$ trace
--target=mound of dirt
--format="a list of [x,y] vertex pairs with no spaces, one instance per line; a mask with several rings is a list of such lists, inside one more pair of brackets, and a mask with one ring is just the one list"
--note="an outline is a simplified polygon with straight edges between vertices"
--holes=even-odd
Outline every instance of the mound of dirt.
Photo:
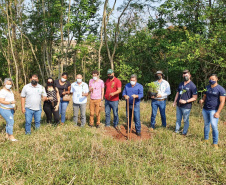
[[[127,141],[128,139],[127,129],[127,125],[119,125],[118,129],[116,129],[113,127],[105,127],[105,134],[109,136],[112,136],[114,139],[122,141]],[[136,141],[137,140],[146,140],[151,138],[151,133],[148,128],[147,126],[142,124],[141,127],[141,136],[137,136],[136,133],[135,127],[133,125],[132,132],[130,134],[130,140]]]

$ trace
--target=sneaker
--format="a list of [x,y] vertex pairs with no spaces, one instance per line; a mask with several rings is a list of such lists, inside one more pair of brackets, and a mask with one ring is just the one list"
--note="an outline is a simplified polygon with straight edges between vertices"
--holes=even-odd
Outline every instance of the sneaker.
[[95,126],[91,125],[89,125],[90,128],[91,126],[91,128]]
[[97,125],[96,128],[100,128],[100,125]]
[[208,143],[208,140],[204,140],[201,142],[205,143]]
[[138,136],[141,136],[141,132],[136,132],[137,137]]
[[212,146],[216,149],[218,149],[218,147],[219,149],[218,144],[213,144]]

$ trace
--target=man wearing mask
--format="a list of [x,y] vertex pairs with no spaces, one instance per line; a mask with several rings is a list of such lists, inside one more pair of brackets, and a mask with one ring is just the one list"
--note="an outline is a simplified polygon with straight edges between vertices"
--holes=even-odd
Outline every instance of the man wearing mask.
[[121,93],[121,81],[117,78],[114,76],[114,72],[112,69],[108,69],[107,73],[108,77],[108,78],[105,83],[106,90],[105,95],[105,113],[106,121],[105,126],[108,127],[110,126],[110,122],[111,120],[110,116],[111,108],[113,111],[114,119],[113,124],[116,129],[119,121],[118,112],[119,94]]
[[45,101],[47,99],[47,95],[45,89],[42,85],[38,84],[39,78],[38,80],[38,75],[34,74],[31,77],[31,83],[28,84],[23,87],[21,94],[21,103],[22,111],[25,115],[26,122],[25,125],[25,133],[27,134],[31,134],[31,124],[33,116],[34,116],[35,123],[35,127],[37,130],[40,126],[41,116],[42,109],[41,108],[41,100]]
[[156,97],[154,96],[150,97],[152,98],[152,104],[151,102],[152,110],[150,130],[152,131],[154,130],[156,121],[155,121],[157,113],[158,108],[159,108],[162,122],[162,126],[165,127],[166,127],[166,117],[165,113],[166,103],[167,95],[168,97],[171,93],[170,87],[169,83],[165,80],[163,79],[163,75],[164,76],[162,71],[157,71],[156,74],[157,81],[156,82],[158,85],[158,92]]
[[77,126],[78,118],[79,109],[80,109],[81,121],[81,127],[84,127],[86,123],[86,108],[87,98],[89,91],[88,85],[84,82],[82,80],[83,78],[81,74],[78,74],[76,77],[76,82],[75,82],[71,84],[71,88],[70,92],[74,95],[72,96],[73,102],[73,111],[74,113],[73,120],[75,124],[75,126]]
[[[137,83],[137,75],[133,74],[130,78],[130,83],[127,83],[123,91],[122,96],[127,100],[129,99],[129,115],[126,116],[128,117],[129,116],[129,126],[131,129],[131,120],[133,104],[133,99],[135,99],[134,112],[134,118],[136,133],[139,136],[141,136],[141,131],[140,114],[140,102],[143,97],[143,87],[141,84]],[[126,110],[126,115],[127,113],[128,114],[127,112]],[[126,109],[127,111],[127,106]]]
[[96,70],[95,69],[92,73],[93,79],[90,79],[89,84],[89,91],[91,92],[90,101],[90,127],[93,127],[94,123],[94,111],[95,109],[97,120],[96,127],[99,128],[100,126],[100,107],[102,106],[102,102],[104,97],[104,84],[103,80],[99,79],[99,72]]
[[191,80],[191,75],[189,71],[190,70],[184,70],[183,73],[183,77],[184,81],[179,84],[173,105],[173,106],[177,105],[176,112],[176,126],[175,133],[179,133],[179,130],[181,126],[181,121],[183,116],[184,123],[184,127],[182,133],[182,135],[186,136],[189,126],[189,117],[192,106],[192,102],[196,101],[197,97],[197,90],[196,86]]

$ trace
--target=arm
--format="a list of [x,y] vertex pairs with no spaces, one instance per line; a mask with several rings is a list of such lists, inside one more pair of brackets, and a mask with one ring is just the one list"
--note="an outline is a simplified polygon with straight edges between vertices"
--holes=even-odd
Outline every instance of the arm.
[[141,86],[139,90],[138,88],[138,94],[137,95],[133,94],[132,97],[134,98],[138,98],[139,99],[143,98],[143,86]]
[[71,90],[71,84],[68,88],[68,91],[65,91],[66,94],[70,94]]
[[129,97],[127,94],[126,85],[122,93],[122,95],[126,100],[130,98]]
[[60,102],[60,97],[58,88],[56,88],[57,94],[57,104],[55,108],[56,112],[58,110]]
[[167,81],[167,87],[165,91],[165,92],[162,93],[161,96],[169,96],[171,93],[171,91],[169,83]]
[[182,103],[180,104],[184,104],[192,102],[197,100],[197,95],[193,95],[192,98],[188,99],[187,101],[182,99],[178,102]]
[[21,97],[21,109],[24,114],[26,112],[25,107],[25,97]]
[[42,87],[42,101],[47,101],[48,99],[47,100],[47,95],[46,91],[44,87]]
[[12,102],[6,101],[5,102],[5,98],[0,98],[0,103],[6,105],[15,104],[17,102],[15,101],[10,101]]
[[206,99],[206,95],[205,93],[203,97],[199,102],[200,104],[204,103]]
[[175,98],[173,104],[173,108],[175,106],[179,95],[179,92],[177,92],[175,96]]
[[89,88],[87,84],[85,86],[85,93],[82,93],[82,96],[86,96],[86,98],[89,94]]
[[101,91],[101,98],[103,101],[104,97],[104,88],[102,88]]
[[225,96],[220,96],[220,102],[219,107],[217,111],[214,115],[215,118],[219,118],[220,114],[220,113],[222,110],[224,106],[225,102]]

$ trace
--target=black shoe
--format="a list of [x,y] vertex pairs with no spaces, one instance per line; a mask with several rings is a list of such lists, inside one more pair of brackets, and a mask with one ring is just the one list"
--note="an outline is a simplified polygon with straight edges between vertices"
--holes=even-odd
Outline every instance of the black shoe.
[[137,136],[141,136],[141,133],[140,132],[136,132]]

